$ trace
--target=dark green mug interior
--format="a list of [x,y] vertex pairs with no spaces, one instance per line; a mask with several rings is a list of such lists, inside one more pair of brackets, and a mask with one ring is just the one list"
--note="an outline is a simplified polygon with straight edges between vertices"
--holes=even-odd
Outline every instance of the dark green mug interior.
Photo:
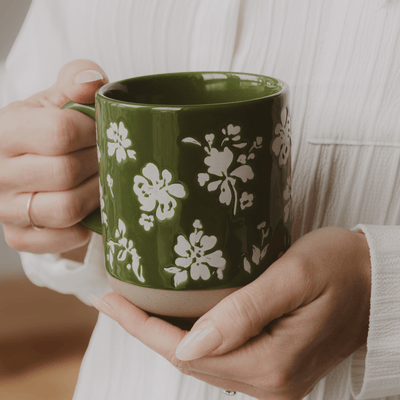
[[270,77],[243,73],[217,72],[191,72],[185,73],[163,74],[133,78],[105,85],[99,92],[103,96],[118,101],[145,105],[184,106],[231,103],[253,100],[270,96],[280,92],[284,86],[283,82]]

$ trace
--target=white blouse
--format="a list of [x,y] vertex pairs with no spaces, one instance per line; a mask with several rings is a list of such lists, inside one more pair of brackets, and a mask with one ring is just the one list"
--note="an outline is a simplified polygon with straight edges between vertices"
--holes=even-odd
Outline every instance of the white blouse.
[[[393,399],[400,400],[400,2],[396,0],[298,0],[84,0],[34,0],[25,22],[7,61],[8,101],[22,99],[53,84],[61,67],[72,59],[83,58],[92,59],[105,70],[111,81],[134,76],[176,71],[219,70],[259,73],[276,77],[288,83],[291,91],[292,121],[292,167],[293,240],[316,228],[332,225],[350,228],[357,227],[365,232],[370,249],[372,268],[371,313],[367,347],[357,351],[317,383],[307,400]],[[126,333],[116,322],[101,314],[82,365],[74,400],[144,399],[149,400],[210,400],[227,398],[221,390],[181,374],[165,360]],[[49,254],[40,256],[25,253],[21,256],[26,274],[37,285],[46,286],[63,293],[73,293],[87,304],[90,291],[99,297],[110,289],[105,278],[102,239],[94,233],[83,265]],[[238,393],[234,399],[243,400],[250,397]]]

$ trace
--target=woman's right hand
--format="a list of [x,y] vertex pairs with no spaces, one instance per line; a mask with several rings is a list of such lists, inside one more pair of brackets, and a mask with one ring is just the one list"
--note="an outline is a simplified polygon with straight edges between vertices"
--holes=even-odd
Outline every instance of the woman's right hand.
[[[96,63],[86,60],[78,60],[66,64],[61,70],[54,86],[25,100],[12,103],[0,110],[0,221],[3,225],[5,238],[9,246],[19,251],[34,253],[60,253],[71,254],[85,248],[92,233],[79,222],[99,205],[98,169],[94,119],[77,111],[60,108],[70,100],[85,104],[94,103],[95,91],[109,81],[104,72]],[[41,231],[33,229],[28,218],[27,204],[32,193],[36,193],[32,199],[30,210],[30,217],[35,226],[43,227]]]

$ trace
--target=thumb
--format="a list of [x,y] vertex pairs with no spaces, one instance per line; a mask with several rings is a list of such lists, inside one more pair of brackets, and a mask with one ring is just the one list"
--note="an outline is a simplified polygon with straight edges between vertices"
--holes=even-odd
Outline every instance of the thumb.
[[56,82],[52,87],[45,91],[33,96],[32,100],[42,100],[41,103],[49,103],[59,108],[69,101],[87,104],[94,103],[96,91],[109,81],[106,75],[99,65],[90,60],[75,60],[63,66],[60,71]]
[[305,301],[304,286],[295,274],[294,267],[284,261],[284,256],[268,268],[259,278],[228,296],[200,318],[189,332],[181,341],[178,346],[175,354],[177,358],[183,361],[193,360],[208,355],[217,356],[228,352],[237,348],[253,337],[258,335],[268,323],[297,308]]

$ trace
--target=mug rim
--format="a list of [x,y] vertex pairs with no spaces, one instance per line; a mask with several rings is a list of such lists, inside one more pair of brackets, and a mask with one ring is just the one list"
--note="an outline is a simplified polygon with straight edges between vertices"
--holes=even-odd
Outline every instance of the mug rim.
[[[178,110],[186,108],[201,108],[221,106],[228,106],[246,104],[263,101],[263,100],[279,96],[288,91],[289,85],[280,79],[265,75],[245,72],[223,71],[188,71],[186,72],[179,72],[156,74],[142,75],[107,83],[98,90],[96,97],[100,96],[108,101],[111,101],[128,107],[141,108],[152,108],[174,109]],[[124,101],[105,95],[105,92],[113,85],[119,83],[123,84],[134,80],[138,80],[144,78],[154,77],[159,78],[165,76],[176,76],[180,75],[187,76],[193,74],[203,75],[221,74],[225,74],[241,76],[251,76],[260,78],[272,79],[278,82],[281,87],[279,91],[271,94],[254,98],[234,101],[211,103],[189,104],[168,104],[162,103],[158,104],[152,103],[144,103]]]

